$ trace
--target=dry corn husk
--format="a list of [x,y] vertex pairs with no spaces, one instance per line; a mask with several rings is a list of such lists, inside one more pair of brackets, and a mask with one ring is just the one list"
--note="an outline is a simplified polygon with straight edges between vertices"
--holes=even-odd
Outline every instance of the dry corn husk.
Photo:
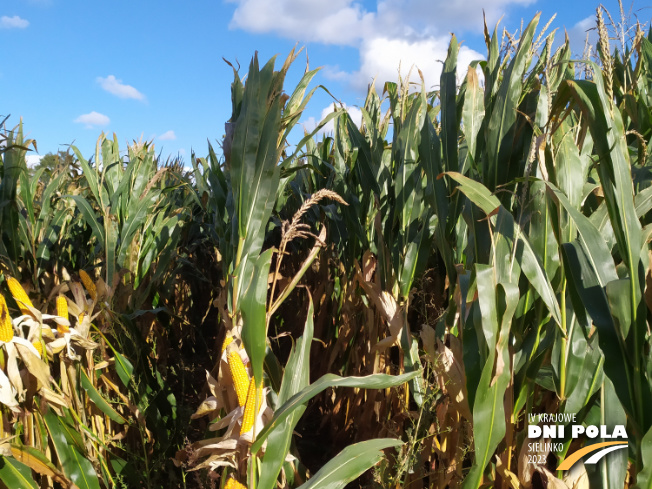
[[[237,450],[252,443],[255,433],[259,433],[271,418],[274,412],[266,403],[266,390],[261,388],[252,390],[258,394],[258,411],[251,421],[250,425],[243,426],[246,410],[251,398],[255,399],[255,395],[248,391],[244,402],[239,402],[231,367],[237,364],[245,370],[235,374],[236,381],[242,384],[247,380],[247,388],[252,385],[249,358],[241,343],[236,331],[232,331],[230,338],[225,340],[220,359],[219,373],[217,380],[207,372],[207,381],[211,395],[199,407],[191,417],[195,419],[204,416],[214,418],[222,413],[227,413],[209,425],[209,431],[226,430],[222,436],[198,442],[190,446],[193,451],[189,461],[194,470],[205,468],[216,469],[223,466],[236,467],[238,458],[235,454]],[[200,464],[195,463],[204,459]],[[237,362],[238,357],[241,362]]]
[[435,331],[430,325],[423,325],[421,333],[422,342],[427,355],[432,363],[439,387],[442,392],[449,396],[452,405],[465,418],[472,421],[472,417],[468,403],[465,371],[462,354],[462,346],[458,338],[451,334],[448,335],[448,340],[451,346],[450,348],[435,336]]

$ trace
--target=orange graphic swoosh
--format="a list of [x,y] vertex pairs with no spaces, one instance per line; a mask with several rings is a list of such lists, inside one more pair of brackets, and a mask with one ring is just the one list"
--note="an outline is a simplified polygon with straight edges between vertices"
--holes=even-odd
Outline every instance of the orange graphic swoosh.
[[627,442],[617,441],[613,442],[604,442],[591,445],[583,448],[575,452],[564,460],[560,466],[556,469],[561,471],[570,469],[577,461],[585,455],[598,450],[605,447],[609,446],[618,445],[627,445]]

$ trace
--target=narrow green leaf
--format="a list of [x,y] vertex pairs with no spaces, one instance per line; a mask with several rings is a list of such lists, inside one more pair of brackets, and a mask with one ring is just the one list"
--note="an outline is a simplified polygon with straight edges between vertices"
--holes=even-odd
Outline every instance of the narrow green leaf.
[[251,361],[253,375],[258,383],[263,379],[263,369],[265,353],[267,330],[266,307],[268,278],[273,249],[269,249],[260,255],[254,263],[249,284],[244,291],[240,303],[240,308],[243,320],[242,335],[243,343]]
[[258,452],[270,432],[297,409],[310,399],[324,390],[330,387],[353,387],[369,389],[381,389],[398,386],[407,382],[421,373],[417,371],[396,376],[384,374],[376,374],[363,377],[341,377],[334,374],[326,374],[312,384],[306,387],[293,396],[278,409],[276,411],[273,417],[261,432],[252,446],[251,450],[254,454]]
[[602,287],[606,286],[607,283],[618,278],[611,254],[604,241],[600,233],[588,218],[581,213],[568,199],[562,192],[549,182],[544,182],[548,187],[549,193],[554,200],[562,205],[565,210],[576,226],[579,233],[580,241],[584,249],[591,250],[587,257],[595,271]]
[[126,388],[128,387],[131,380],[134,368],[128,359],[118,352],[114,350],[115,365],[116,371],[120,379]]
[[463,129],[468,149],[468,154],[475,160],[477,157],[477,149],[478,145],[477,140],[481,125],[484,119],[485,112],[483,95],[476,69],[475,67],[469,65],[466,81],[467,86],[462,113]]
[[[77,157],[79,162],[82,167],[83,173],[89,185],[89,187],[96,201],[100,204],[101,200],[98,186],[97,175],[97,170],[90,167],[89,163],[83,156],[77,147],[71,145],[71,148]],[[97,160],[94,162],[97,163]]]
[[[314,325],[313,321],[314,309],[311,296],[309,295],[308,311],[303,336],[298,339],[295,347],[291,351],[278,395],[279,404],[283,404],[296,394],[309,385],[309,373],[310,347],[312,342]],[[261,462],[261,475],[257,485],[258,489],[274,489],[282,466],[289,451],[294,429],[305,409],[305,405],[296,410],[275,428],[269,432],[266,449]]]
[[120,424],[124,424],[126,420],[112,408],[110,404],[106,401],[102,395],[93,385],[86,373],[84,369],[80,369],[80,377],[82,386],[95,405],[112,420]]
[[99,481],[96,473],[90,461],[83,457],[74,445],[69,444],[60,421],[56,415],[51,410],[43,416],[49,434],[55,448],[56,453],[65,475],[75,484],[81,489],[100,489]]
[[101,246],[105,246],[105,234],[103,229],[100,225],[96,213],[88,201],[82,195],[67,195],[66,197],[74,200],[85,221],[91,229],[93,235]]
[[[511,378],[509,343],[511,321],[517,306],[519,297],[519,290],[516,284],[495,284],[493,267],[484,265],[476,265],[476,275],[478,284],[483,283],[482,287],[478,286],[478,299],[482,313],[483,330],[494,330],[499,334],[494,347],[490,348],[488,358],[482,371],[473,406],[475,461],[474,465],[463,483],[463,488],[478,488],[482,480],[482,475],[494,452],[505,435],[506,427],[504,404],[504,395]],[[485,322],[491,323],[485,326]]]
[[403,445],[400,440],[392,439],[374,439],[350,445],[344,449],[326,464],[312,477],[297,489],[341,489],[384,458],[382,450]]
[[457,105],[456,101],[457,91],[457,77],[456,75],[459,46],[456,36],[452,35],[443,69],[440,78],[441,118],[441,131],[440,135],[442,143],[443,155],[443,164],[445,171],[458,171],[458,137],[459,123],[457,117]]
[[38,489],[38,486],[31,476],[31,469],[27,466],[10,457],[0,456],[0,479],[8,488],[15,489]]
[[533,36],[540,17],[539,12],[529,24],[521,36],[518,48],[509,66],[504,72],[488,122],[485,133],[487,144],[487,156],[483,170],[484,180],[490,190],[495,190],[497,186],[508,182],[509,166],[513,144],[513,132],[517,117],[517,110],[522,90],[522,78],[531,58],[530,53]]
[[636,477],[636,484],[633,489],[652,489],[652,428],[650,428],[642,439],[640,450],[643,462],[643,469],[639,471]]
[[[600,459],[597,465],[585,465],[588,474],[591,487],[606,489],[625,487],[628,465],[628,450],[618,450]],[[605,377],[600,396],[600,411],[601,415],[600,424],[606,426],[608,433],[612,433],[616,425],[627,426],[627,416],[620,403],[610,379]],[[597,438],[590,440],[588,444],[615,441],[625,441],[621,439],[612,439]]]
[[[515,230],[518,236],[505,236],[512,240],[518,238],[516,258],[519,262],[523,272],[530,282],[532,286],[541,297],[551,314],[554,321],[561,326],[561,315],[555,292],[552,287],[545,272],[526,237],[513,218],[501,204],[499,200],[482,184],[455,172],[449,172],[445,174],[460,184],[459,189],[487,215],[493,215],[498,209],[505,223],[511,221],[511,228]],[[494,215],[491,219],[494,223],[498,220]],[[496,232],[501,232],[501,229],[496,229]]]
[[599,345],[605,357],[604,368],[605,373],[611,380],[616,389],[619,398],[628,413],[633,413],[633,395],[628,355],[625,350],[623,340],[613,319],[610,308],[605,287],[600,285],[600,280],[587,257],[589,253],[576,241],[571,243],[565,243],[561,247],[569,286],[573,288],[582,302],[583,306],[590,316],[598,331]]

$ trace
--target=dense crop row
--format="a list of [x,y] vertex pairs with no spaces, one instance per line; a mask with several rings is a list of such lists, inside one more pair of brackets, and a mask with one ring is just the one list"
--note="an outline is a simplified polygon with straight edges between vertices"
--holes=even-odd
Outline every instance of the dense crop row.
[[[488,56],[463,72],[457,67],[458,43],[453,36],[437,91],[430,91],[417,76],[382,86],[382,95],[371,84],[358,126],[339,108],[294,147],[287,143],[314,91],[307,90],[317,70],[307,71],[292,92],[284,93],[284,79],[296,57],[293,51],[277,72],[272,59],[261,68],[255,56],[244,80],[234,68],[231,119],[226,125],[222,159],[210,147],[208,158],[191,157],[191,170],[176,161],[161,162],[149,143],[133,143],[124,154],[115,139],[100,137],[94,157],[87,159],[75,149],[34,172],[24,162],[33,141],[23,140],[22,127],[3,135],[0,193],[0,264],[3,277],[0,304],[0,407],[2,414],[0,487],[118,487],[341,487],[375,466],[359,483],[387,487],[572,487],[590,480],[592,487],[652,487],[652,296],[650,291],[652,219],[652,32],[646,36],[639,24],[614,52],[600,10],[598,58],[573,62],[568,41],[553,51],[553,37],[534,18],[518,38],[485,30]],[[587,440],[563,438],[558,451],[533,452],[526,436],[532,413],[571,414],[586,425],[626,426],[630,447],[569,475],[554,470]],[[333,135],[318,135],[329,119],[335,122]]]

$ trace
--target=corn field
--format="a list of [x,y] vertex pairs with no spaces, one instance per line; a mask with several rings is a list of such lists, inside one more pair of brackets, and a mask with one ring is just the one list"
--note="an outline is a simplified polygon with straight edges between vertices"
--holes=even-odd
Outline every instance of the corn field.
[[[486,59],[458,67],[459,43],[453,35],[438,86],[428,87],[416,68],[405,78],[369,87],[358,126],[342,106],[309,131],[301,130],[300,119],[316,88],[309,87],[318,70],[306,69],[296,88],[284,85],[285,76],[299,53],[261,64],[254,55],[245,77],[233,67],[232,111],[219,152],[209,145],[207,157],[162,161],[151,143],[136,142],[121,150],[117,137],[100,136],[92,157],[74,147],[52,168],[28,169],[25,158],[37,143],[24,137],[22,124],[0,134],[0,488],[341,488],[346,487],[439,488],[652,488],[652,32],[647,25],[616,24],[601,7],[597,11],[598,46],[588,46],[583,58],[572,57],[568,38],[553,50],[555,34],[536,17],[517,33],[485,27]],[[596,437],[571,437],[570,428],[551,444],[534,444],[528,434],[539,413],[553,415],[577,425],[607,427]],[[625,426],[627,446],[594,464],[576,463],[570,471],[559,470],[561,463],[583,447],[606,442],[616,426]],[[320,131],[333,120],[333,133]]]

